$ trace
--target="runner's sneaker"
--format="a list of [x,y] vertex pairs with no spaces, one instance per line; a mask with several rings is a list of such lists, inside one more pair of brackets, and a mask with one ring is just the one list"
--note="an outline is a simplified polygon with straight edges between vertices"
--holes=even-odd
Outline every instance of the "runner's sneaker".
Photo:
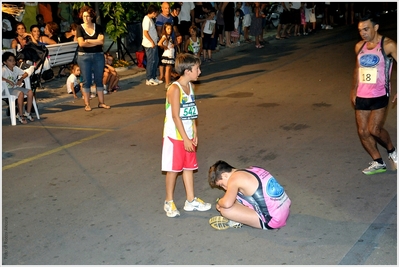
[[191,202],[190,202],[186,200],[185,203],[184,210],[187,211],[195,211],[193,210],[202,211],[206,211],[212,208],[210,203],[206,203],[202,200],[199,198],[195,197],[193,201]]
[[230,228],[240,228],[242,227],[242,223],[236,222],[232,220],[227,220],[229,219],[222,217],[224,216],[214,216],[209,220],[209,224],[215,229],[220,230],[224,230]]
[[393,152],[388,154],[388,157],[394,164],[395,169],[397,169],[397,156],[396,147],[394,152],[393,150]]
[[164,209],[168,217],[173,217],[180,216],[180,212],[177,209],[173,201],[173,200],[169,201],[165,201],[164,205]]
[[385,163],[381,164],[376,161],[374,161],[369,163],[370,166],[364,169],[363,172],[364,174],[369,175],[375,174],[378,173],[386,172],[386,165]]

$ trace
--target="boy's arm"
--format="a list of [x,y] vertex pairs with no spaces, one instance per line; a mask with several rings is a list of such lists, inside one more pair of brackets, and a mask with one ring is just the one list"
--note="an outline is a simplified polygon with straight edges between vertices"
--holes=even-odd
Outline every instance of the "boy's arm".
[[168,90],[167,93],[167,97],[172,109],[172,117],[177,129],[182,137],[183,138],[185,150],[189,152],[194,152],[194,149],[192,141],[190,140],[185,131],[182,121],[180,117],[180,91],[179,87],[175,84],[172,84]]
[[233,206],[236,200],[236,197],[238,193],[239,189],[238,184],[235,178],[239,173],[234,174],[236,175],[231,175],[229,180],[228,182],[227,189],[224,196],[222,198],[221,197],[217,203],[220,207],[227,208],[229,208]]

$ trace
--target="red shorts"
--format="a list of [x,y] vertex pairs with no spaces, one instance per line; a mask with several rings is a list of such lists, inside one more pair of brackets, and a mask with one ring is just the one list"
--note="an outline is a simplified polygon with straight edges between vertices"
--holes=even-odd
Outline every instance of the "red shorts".
[[196,156],[196,152],[187,152],[184,147],[184,141],[176,140],[166,136],[163,140],[162,157],[162,171],[171,172],[180,172],[184,170],[194,170],[198,169],[197,159]]

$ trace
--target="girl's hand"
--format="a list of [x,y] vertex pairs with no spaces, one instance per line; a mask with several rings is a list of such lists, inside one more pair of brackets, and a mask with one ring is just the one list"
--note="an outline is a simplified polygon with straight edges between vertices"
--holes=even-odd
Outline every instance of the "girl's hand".
[[186,151],[189,152],[194,152],[194,149],[193,144],[191,140],[187,139],[188,140],[184,140],[184,146]]

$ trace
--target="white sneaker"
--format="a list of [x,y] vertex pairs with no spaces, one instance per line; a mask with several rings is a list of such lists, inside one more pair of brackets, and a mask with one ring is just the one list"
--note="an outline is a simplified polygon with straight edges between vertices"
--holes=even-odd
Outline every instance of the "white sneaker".
[[369,163],[369,167],[365,168],[362,172],[367,175],[370,175],[378,173],[386,172],[386,165],[385,163],[381,164],[376,161],[374,161]]
[[199,198],[195,197],[193,201],[192,202],[188,202],[186,199],[184,209],[186,211],[193,211],[195,210],[200,211],[206,211],[212,208],[210,203],[206,203],[202,200]]
[[164,209],[168,217],[173,217],[180,216],[180,212],[177,209],[173,201],[173,200],[166,202],[165,200],[164,205]]
[[396,149],[395,147],[395,151],[391,153],[388,154],[388,157],[394,164],[395,169],[397,169],[397,154]]
[[108,91],[107,90],[103,90],[104,95],[108,94]]
[[90,97],[91,99],[96,97],[96,94],[91,94]]
[[158,78],[156,78],[153,80],[159,84],[162,84],[163,82],[163,80],[158,80]]
[[327,30],[333,29],[333,27],[329,25],[328,25],[324,28]]
[[146,80],[146,85],[148,85],[155,86],[159,84],[160,83],[158,83],[153,79],[149,79],[151,80]]

